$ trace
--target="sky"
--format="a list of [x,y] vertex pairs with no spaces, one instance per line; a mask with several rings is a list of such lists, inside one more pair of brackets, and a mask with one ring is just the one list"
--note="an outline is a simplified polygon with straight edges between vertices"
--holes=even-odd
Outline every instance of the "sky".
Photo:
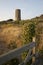
[[37,16],[41,16],[39,15],[43,14],[43,0],[0,0],[0,21],[10,19],[14,19],[15,21],[15,10],[17,9],[21,9],[21,19],[29,19],[33,18]]

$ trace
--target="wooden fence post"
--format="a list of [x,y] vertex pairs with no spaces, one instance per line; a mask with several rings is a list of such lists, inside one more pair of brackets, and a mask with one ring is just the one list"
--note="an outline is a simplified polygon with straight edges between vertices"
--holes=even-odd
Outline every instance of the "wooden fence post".
[[[33,56],[32,59],[32,63],[36,62],[35,61],[35,56]],[[35,54],[35,47],[33,47],[32,52],[32,54]],[[32,41],[35,42],[35,38],[34,36]]]

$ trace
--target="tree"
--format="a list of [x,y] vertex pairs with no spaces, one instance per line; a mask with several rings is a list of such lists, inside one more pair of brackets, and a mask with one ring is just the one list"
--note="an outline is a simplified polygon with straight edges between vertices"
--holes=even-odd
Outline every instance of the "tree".
[[35,35],[35,25],[36,24],[33,23],[29,24],[29,37],[31,40],[32,42],[32,37],[36,36]]
[[32,37],[35,36],[35,24],[32,22],[28,23],[30,22],[26,23],[23,25],[23,26],[21,38],[22,38],[24,44],[28,43],[32,41]]

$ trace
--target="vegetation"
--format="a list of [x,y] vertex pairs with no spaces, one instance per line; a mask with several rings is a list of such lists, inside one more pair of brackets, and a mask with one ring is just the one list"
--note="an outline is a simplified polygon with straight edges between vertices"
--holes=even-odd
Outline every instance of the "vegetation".
[[[14,22],[12,22],[13,21],[12,19],[9,19],[9,20],[3,22],[0,22],[0,30],[1,30],[1,34],[0,34],[0,37],[1,39],[0,40],[7,40],[5,41],[6,43],[10,43],[10,44],[8,44],[8,50],[10,48],[10,49],[14,49],[17,48],[17,45],[18,43],[17,40],[20,40],[19,44],[22,43],[22,45],[24,45],[30,42],[32,42],[32,37],[36,36],[36,26],[37,26],[37,24],[39,24],[39,22],[43,22],[43,16],[37,17],[30,20],[14,21]],[[8,62],[9,65],[16,65],[16,63],[18,64],[19,63],[19,61],[16,61],[16,58],[14,62],[14,59],[12,61]],[[22,58],[24,60],[28,52],[29,51],[25,52],[22,54]],[[42,31],[43,28],[39,28],[39,32],[38,33],[41,31]],[[43,51],[40,52],[42,54]],[[10,42],[10,39],[12,42]],[[2,34],[2,32],[4,33]],[[15,62],[16,61],[16,63]],[[11,21],[11,22],[10,22]],[[42,32],[43,33],[43,32]],[[6,34],[5,34],[6,33]],[[11,64],[10,64],[11,63]],[[6,64],[7,65],[7,64]]]
[[12,50],[13,49],[17,48],[17,46],[15,42],[14,41],[12,42],[9,44],[8,43],[8,48]]
[[28,43],[32,41],[32,37],[35,36],[35,24],[33,23],[25,23],[23,26],[23,27],[22,31],[23,29],[21,37],[23,41],[23,45],[24,44]]

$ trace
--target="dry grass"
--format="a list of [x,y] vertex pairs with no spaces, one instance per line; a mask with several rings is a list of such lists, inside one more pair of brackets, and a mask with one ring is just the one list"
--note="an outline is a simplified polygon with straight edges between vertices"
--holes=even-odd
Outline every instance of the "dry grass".
[[[17,25],[14,26],[14,25],[7,24],[7,25],[5,24],[0,27],[0,41],[4,41],[6,44],[10,44],[10,43],[14,42],[18,44],[17,46],[19,47],[21,45],[21,39],[20,39],[20,36],[22,31],[22,27],[21,26],[17,26]],[[20,43],[20,45],[18,43]],[[19,46],[18,46],[19,45]]]

